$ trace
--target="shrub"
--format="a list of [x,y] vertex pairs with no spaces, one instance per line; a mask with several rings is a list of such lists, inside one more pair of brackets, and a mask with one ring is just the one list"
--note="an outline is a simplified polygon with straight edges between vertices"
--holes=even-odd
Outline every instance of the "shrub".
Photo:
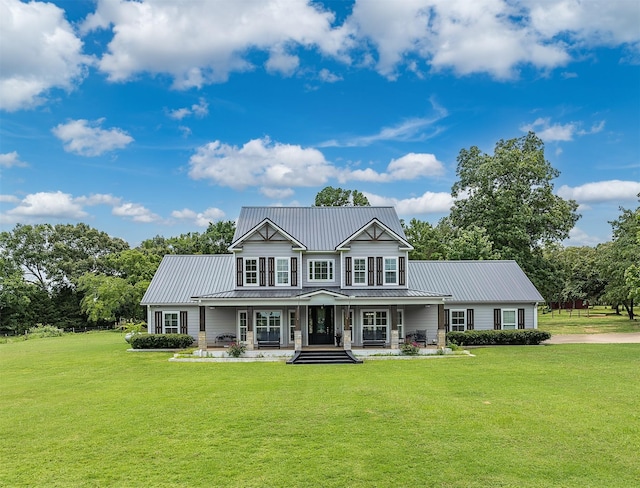
[[549,332],[532,329],[519,329],[517,330],[474,330],[463,332],[452,331],[447,333],[446,338],[449,343],[461,346],[492,345],[537,345],[551,337]]
[[134,349],[183,349],[192,345],[194,341],[193,337],[187,334],[139,334],[132,337],[130,341],[131,345]]
[[244,344],[237,342],[232,342],[229,346],[227,352],[229,356],[237,358],[241,356],[246,351],[246,347]]
[[50,325],[37,324],[36,327],[32,327],[28,329],[28,338],[36,338],[53,337],[62,336],[64,333],[63,329],[60,329],[54,326]]
[[402,354],[407,355],[415,355],[419,354],[419,347],[417,343],[415,342],[405,342],[400,345],[400,350]]

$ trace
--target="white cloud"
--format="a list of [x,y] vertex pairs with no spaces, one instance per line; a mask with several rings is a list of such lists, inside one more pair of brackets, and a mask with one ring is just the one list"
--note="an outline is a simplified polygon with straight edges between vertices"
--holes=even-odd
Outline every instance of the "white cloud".
[[570,230],[568,240],[563,241],[563,245],[568,246],[595,246],[600,243],[604,242],[609,239],[610,239],[610,235],[606,237],[593,236],[588,234],[584,231],[578,227],[574,227],[574,228]]
[[90,206],[101,205],[116,206],[121,203],[122,199],[109,194],[93,194],[89,196],[81,196],[76,198],[75,201],[84,205]]
[[288,54],[281,46],[276,46],[271,51],[269,58],[265,64],[267,71],[274,73],[275,72],[279,73],[285,76],[291,76],[299,66],[300,60],[298,56]]
[[203,212],[198,213],[190,209],[177,210],[172,212],[171,215],[174,219],[189,221],[200,227],[208,227],[209,223],[222,219],[225,215],[224,211],[214,207],[210,207]]
[[0,194],[0,202],[16,203],[20,201],[21,200],[17,197],[13,195]]
[[575,187],[571,187],[564,185],[559,188],[557,194],[563,198],[576,200],[581,203],[592,203],[612,201],[630,201],[637,200],[637,196],[640,191],[640,182],[632,181],[610,180],[589,183]]
[[51,3],[38,2],[34,1],[27,3],[16,0],[1,0],[0,5],[0,31],[2,35],[0,82],[0,109],[10,111],[31,108],[43,103],[48,91],[53,88],[71,90],[84,77],[86,65],[92,62],[90,58],[81,54],[83,43],[75,34],[72,27],[64,18],[64,11]]
[[536,135],[546,142],[565,141],[572,141],[575,135],[581,136],[593,134],[600,132],[604,129],[605,121],[601,121],[595,124],[589,130],[581,129],[583,123],[577,122],[572,122],[565,124],[552,124],[550,118],[538,118],[532,123],[521,126],[520,130],[524,132],[535,131]]
[[29,220],[33,219],[54,217],[58,218],[81,219],[87,216],[87,214],[79,203],[75,202],[72,195],[59,191],[55,192],[40,192],[28,195],[14,208],[7,211],[5,215],[18,219],[25,219]]
[[410,153],[402,157],[391,161],[387,167],[387,172],[383,173],[377,172],[371,168],[363,170],[344,170],[339,173],[338,178],[341,183],[351,180],[377,182],[386,182],[402,180],[411,180],[423,177],[430,177],[442,175],[444,171],[444,167],[441,162],[437,160],[433,154],[417,153]]
[[198,103],[193,105],[189,108],[181,108],[173,110],[169,112],[169,117],[177,120],[181,120],[186,117],[193,115],[198,118],[202,118],[208,115],[208,104],[206,100],[201,97]]
[[0,154],[0,167],[10,168],[15,166],[16,167],[24,167],[28,164],[22,161],[21,161],[17,152],[18,151],[14,151],[9,153]]
[[427,191],[421,196],[412,198],[400,199],[389,197],[385,197],[369,193],[363,192],[372,206],[394,206],[397,212],[400,216],[407,215],[411,216],[421,214],[444,213],[448,213],[454,202],[450,194],[443,192],[436,193]]
[[111,210],[113,215],[123,217],[138,222],[146,223],[157,222],[161,220],[159,216],[153,213],[142,205],[135,203],[124,203],[115,207]]
[[321,81],[328,83],[334,83],[343,79],[342,77],[335,74],[331,72],[328,69],[324,68],[322,69],[321,69],[318,76]]
[[344,28],[332,29],[334,14],[304,0],[268,1],[212,2],[208,0],[194,0],[179,3],[148,1],[132,2],[100,0],[95,13],[87,17],[82,27],[83,31],[112,28],[114,35],[99,63],[99,67],[113,81],[125,81],[142,72],[165,73],[173,76],[175,87],[184,89],[227,80],[229,73],[254,69],[246,54],[256,50],[272,53],[267,64],[270,69],[289,73],[296,63],[294,50],[298,48],[317,48],[322,54],[338,56],[345,45],[346,32]]
[[260,192],[267,197],[274,200],[281,199],[289,198],[295,193],[293,189],[289,188],[261,188]]
[[135,140],[121,129],[115,128],[104,130],[99,127],[105,119],[99,119],[92,123],[84,119],[78,120],[72,120],[64,124],[60,124],[52,129],[53,134],[63,142],[65,151],[74,153],[85,156],[98,156],[110,151],[123,148]]
[[190,168],[189,175],[194,179],[207,179],[216,184],[237,189],[242,189],[248,186],[256,186],[268,188],[287,188],[293,186],[320,186],[336,173],[334,167],[327,162],[321,152],[316,149],[287,144],[273,143],[267,136],[265,138],[251,140],[240,147],[224,144],[219,141],[212,142],[198,148],[196,153],[190,159]]

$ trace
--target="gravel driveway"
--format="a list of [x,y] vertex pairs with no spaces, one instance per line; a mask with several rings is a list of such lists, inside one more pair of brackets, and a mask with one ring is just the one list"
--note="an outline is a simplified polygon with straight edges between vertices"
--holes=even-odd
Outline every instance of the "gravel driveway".
[[576,334],[554,335],[548,340],[543,342],[543,344],[559,344],[582,343],[640,343],[640,332],[635,332],[631,333],[611,333],[589,334]]

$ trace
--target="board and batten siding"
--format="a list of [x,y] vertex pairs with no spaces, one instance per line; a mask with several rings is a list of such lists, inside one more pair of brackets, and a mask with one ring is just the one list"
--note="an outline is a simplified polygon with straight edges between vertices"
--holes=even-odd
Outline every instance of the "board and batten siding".
[[526,329],[537,328],[537,307],[529,303],[496,303],[488,304],[466,303],[452,303],[450,302],[445,304],[445,310],[462,310],[473,309],[474,326],[474,330],[494,330],[494,309],[507,310],[516,310],[516,321],[518,309],[524,309],[524,321]]
[[398,307],[404,309],[404,331],[405,335],[410,332],[417,330],[426,330],[427,336],[427,340],[430,342],[437,338],[438,322],[438,306],[436,305],[425,306],[421,305],[416,306],[413,305],[409,306]]
[[206,336],[207,344],[214,344],[216,336],[225,333],[237,334],[237,312],[235,307],[217,307],[213,309],[206,307],[205,312]]

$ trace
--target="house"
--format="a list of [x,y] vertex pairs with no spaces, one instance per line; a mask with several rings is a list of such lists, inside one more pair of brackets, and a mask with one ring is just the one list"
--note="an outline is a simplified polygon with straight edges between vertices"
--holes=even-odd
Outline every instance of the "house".
[[537,328],[537,304],[544,300],[515,261],[409,261],[408,254],[411,248],[394,207],[245,207],[241,210],[229,255],[165,255],[141,303],[148,308],[149,333],[185,333],[193,335],[201,349],[218,345],[225,339],[234,338],[246,344],[248,349],[279,347],[299,351],[310,346],[329,346],[338,344],[346,350],[371,346],[397,349],[406,337],[419,331],[425,343],[443,346],[447,330]]

